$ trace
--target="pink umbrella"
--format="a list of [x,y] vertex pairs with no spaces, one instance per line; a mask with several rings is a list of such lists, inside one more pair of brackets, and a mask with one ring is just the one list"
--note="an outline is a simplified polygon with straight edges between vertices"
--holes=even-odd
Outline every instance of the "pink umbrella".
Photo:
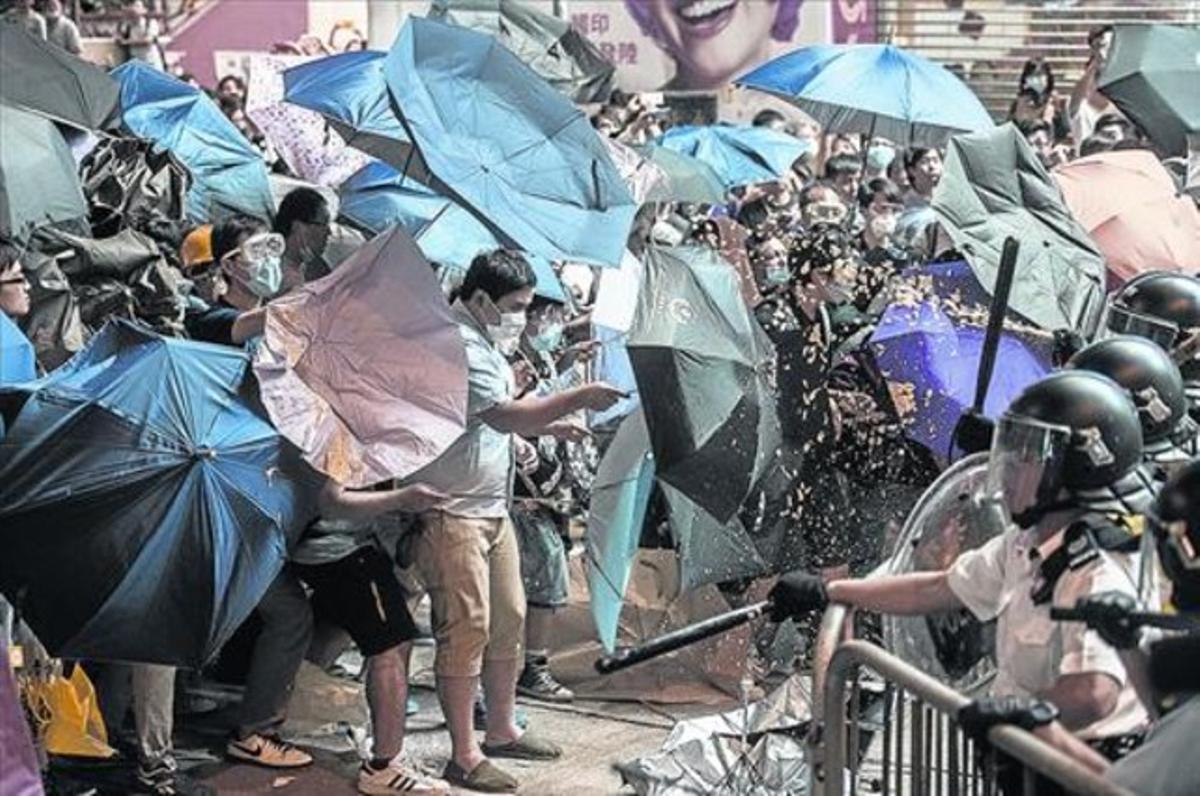
[[404,478],[437,458],[465,430],[467,399],[467,363],[461,336],[432,268],[410,236],[399,226],[369,241],[329,276],[300,288],[268,305],[265,336],[256,354],[254,368],[260,384],[262,400],[278,430],[299,448],[314,467],[349,487],[362,487],[392,478]]
[[1088,231],[1106,258],[1111,289],[1146,271],[1193,269],[1200,267],[1200,212],[1188,196],[1178,193],[1173,179],[1152,153],[1144,150],[1124,150],[1098,153],[1061,166],[1053,171],[1071,212]]

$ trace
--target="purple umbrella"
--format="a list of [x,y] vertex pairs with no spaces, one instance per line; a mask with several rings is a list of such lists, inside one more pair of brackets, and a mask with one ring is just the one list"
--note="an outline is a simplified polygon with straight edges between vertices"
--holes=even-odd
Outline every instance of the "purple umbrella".
[[[909,271],[872,335],[870,346],[879,370],[888,383],[892,401],[909,437],[930,449],[943,462],[949,455],[953,431],[960,416],[972,404],[986,329],[989,299],[966,262],[940,263]],[[1000,338],[996,361],[983,414],[995,419],[1024,388],[1051,370],[1051,336],[1035,327],[1024,325],[1010,313]]]

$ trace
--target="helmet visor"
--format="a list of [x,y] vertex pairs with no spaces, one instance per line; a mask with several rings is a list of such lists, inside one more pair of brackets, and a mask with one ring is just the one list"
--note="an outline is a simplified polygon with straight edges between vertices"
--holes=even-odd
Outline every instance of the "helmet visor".
[[1162,319],[1134,312],[1128,309],[1114,305],[1109,307],[1105,326],[1111,334],[1126,334],[1148,339],[1169,353],[1173,349],[1180,330],[1176,325]]
[[1003,504],[1012,518],[1016,519],[1038,507],[1048,505],[1055,499],[1063,485],[1063,464],[1072,439],[1070,428],[1046,423],[1021,416],[1003,415],[998,424],[990,453],[986,492],[994,500]]

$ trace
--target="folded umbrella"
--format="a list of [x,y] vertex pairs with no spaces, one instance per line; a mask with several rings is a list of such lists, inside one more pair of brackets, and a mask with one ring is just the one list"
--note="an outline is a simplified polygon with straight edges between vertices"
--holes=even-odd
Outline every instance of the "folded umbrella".
[[1200,30],[1193,26],[1143,25],[1120,25],[1115,28],[1111,50],[1097,80],[1097,89],[1142,129],[1166,156],[1187,156],[1187,135],[1200,132],[1200,103],[1197,99],[1197,87],[1200,83]]
[[1092,239],[1067,208],[1061,192],[1014,124],[1007,124],[985,132],[956,136],[950,141],[942,177],[935,190],[931,208],[959,251],[963,253],[986,290],[994,286],[1004,239],[1013,235],[1021,244],[1008,307],[1043,329],[1070,328],[1089,333],[1103,304],[1105,272],[1103,258]]
[[575,102],[583,104],[608,100],[613,85],[615,66],[597,47],[565,20],[535,10],[513,0],[434,0],[428,14],[428,18],[474,30],[494,37],[547,82]]
[[[64,139],[52,122],[47,119],[0,103],[0,203],[0,236],[24,241],[39,227],[64,221],[88,218],[88,211],[73,157]],[[1,30],[12,26],[2,25]]]
[[[936,263],[908,272],[871,336],[868,348],[881,375],[887,380],[895,409],[907,435],[944,461],[948,458],[954,429],[962,413],[973,404],[990,302],[967,262]],[[1002,332],[996,358],[1002,366],[994,370],[983,410],[986,417],[997,418],[1023,389],[1051,371],[1051,337],[1010,315]]]
[[274,209],[265,164],[261,154],[221,112],[215,103],[204,93],[138,60],[132,60],[115,69],[112,74],[120,81],[124,124],[134,135],[151,141],[174,154],[187,168],[193,179],[187,195],[187,213],[194,222],[209,222],[224,214],[243,213],[270,220]]
[[0,103],[25,110],[74,127],[95,131],[115,131],[120,125],[120,86],[109,74],[99,67],[28,33],[21,25],[2,25],[0,29],[0,73],[5,77],[0,83]]
[[1088,231],[1105,258],[1108,270],[1108,287],[1113,290],[1142,272],[1156,270],[1193,270],[1200,261],[1200,212],[1189,196],[1178,193],[1173,178],[1151,152],[1144,150],[1125,150],[1098,153],[1060,166],[1053,174],[1073,215]]
[[791,135],[763,127],[718,124],[703,126],[684,125],[671,128],[656,143],[660,146],[697,159],[712,167],[726,189],[754,183],[774,181],[789,172],[796,159],[810,151],[809,144]]
[[494,39],[480,33],[410,16],[385,62],[385,77],[406,129],[433,174],[453,195],[525,250],[552,260],[567,260],[614,266],[620,261],[637,206],[586,116]]
[[314,467],[349,487],[365,487],[391,478],[404,478],[434,460],[465,430],[467,405],[467,365],[461,337],[433,270],[410,236],[398,227],[371,240],[328,276],[309,284],[268,305],[265,335],[254,359],[264,406],[280,432],[295,444]]
[[267,139],[292,172],[304,181],[323,186],[336,186],[369,162],[369,157],[361,151],[348,147],[339,135],[330,133],[326,120],[318,113],[284,101],[284,72],[289,68],[311,60],[307,57],[254,54],[248,57],[248,76],[245,112]]
[[[494,236],[489,228],[455,200],[439,194],[410,177],[406,177],[385,163],[374,161],[352,176],[340,188],[340,215],[352,224],[373,234],[379,234],[397,223],[412,235],[427,258],[440,266],[451,266],[465,271],[477,255],[506,247],[507,243]],[[542,257],[525,253],[536,274],[535,294],[555,301],[566,302],[566,294],[550,263]]]
[[160,337],[126,321],[114,321],[97,334],[82,353],[38,384],[4,439],[0,483],[0,589],[18,608],[52,654],[62,657],[147,662],[196,668],[210,659],[254,608],[286,559],[286,547],[311,519],[315,485],[278,433],[239,396],[249,362],[241,350]]
[[654,482],[654,463],[644,417],[639,410],[623,420],[599,465],[593,485],[585,543],[588,559],[587,574],[592,615],[600,638],[606,650],[611,653],[615,648],[620,613],[640,540]]
[[722,523],[729,522],[768,467],[780,445],[780,431],[770,379],[774,349],[740,295],[736,272],[708,247],[694,247],[648,248],[644,262],[645,274],[627,344],[650,434],[659,479],[678,490]]
[[700,204],[720,204],[726,200],[726,187],[721,177],[708,163],[664,146],[647,145],[636,149],[653,165],[657,166],[666,176],[646,197],[646,201],[669,201],[692,202]]
[[736,81],[739,85],[773,94],[799,107],[830,132],[860,133],[885,137],[902,146],[941,146],[956,133],[985,131],[993,126],[992,118],[974,93],[962,80],[938,64],[889,44],[837,44],[805,47],[768,61]]

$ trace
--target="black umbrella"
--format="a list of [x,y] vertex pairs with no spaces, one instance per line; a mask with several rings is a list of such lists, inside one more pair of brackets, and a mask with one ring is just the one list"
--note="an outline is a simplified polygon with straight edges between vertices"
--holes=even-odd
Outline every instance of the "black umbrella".
[[729,522],[770,465],[781,442],[770,375],[774,349],[740,295],[736,271],[711,250],[703,247],[650,248],[645,255],[645,280],[626,344],[643,404],[659,479],[679,491],[721,524]]
[[32,35],[18,25],[0,25],[0,73],[4,76],[0,83],[0,102],[85,130],[103,131],[114,130],[120,125],[120,84],[104,70]]
[[1200,131],[1200,28],[1162,25],[1130,25],[1116,27],[1110,55],[1098,79],[1097,88],[1129,118],[1136,122],[1167,156],[1185,156],[1187,152],[1187,134]]

